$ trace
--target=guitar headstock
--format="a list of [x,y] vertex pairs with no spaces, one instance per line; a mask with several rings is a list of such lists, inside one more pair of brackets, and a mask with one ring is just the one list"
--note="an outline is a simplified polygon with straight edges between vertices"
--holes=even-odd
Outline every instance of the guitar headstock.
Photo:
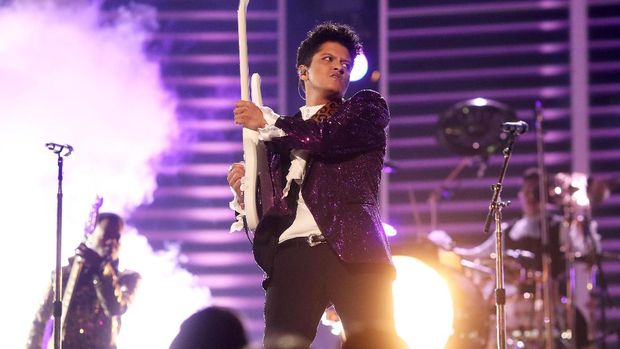
[[243,12],[247,11],[247,8],[250,0],[240,0],[239,5],[239,11],[243,11]]
[[85,236],[89,236],[94,230],[96,226],[97,218],[100,208],[101,207],[103,202],[103,198],[99,196],[97,196],[91,208],[87,222],[85,224],[84,230],[84,234]]

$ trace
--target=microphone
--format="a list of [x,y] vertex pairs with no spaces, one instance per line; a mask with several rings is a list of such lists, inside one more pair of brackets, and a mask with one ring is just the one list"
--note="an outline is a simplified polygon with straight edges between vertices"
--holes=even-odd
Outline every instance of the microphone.
[[515,122],[506,122],[502,123],[502,131],[504,132],[513,134],[517,136],[521,135],[527,132],[529,128],[528,124],[526,122],[522,121],[517,121]]
[[[71,145],[67,144],[63,145],[57,143],[49,142],[45,144],[45,145],[48,149],[52,151],[56,154],[58,154],[62,156],[67,157],[72,153],[74,149]],[[63,154],[60,154],[65,150],[67,151]]]

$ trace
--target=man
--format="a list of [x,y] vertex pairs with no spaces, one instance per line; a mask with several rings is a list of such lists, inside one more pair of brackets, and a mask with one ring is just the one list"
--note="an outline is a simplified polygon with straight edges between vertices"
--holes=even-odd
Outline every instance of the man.
[[[543,247],[541,242],[540,225],[541,210],[539,192],[539,171],[535,168],[530,168],[523,172],[521,187],[518,194],[519,200],[521,204],[522,216],[513,222],[505,225],[504,230],[505,238],[504,245],[506,249],[516,251],[512,255],[525,261],[528,259],[528,254],[519,255],[519,251],[532,252],[537,259],[532,264],[533,269],[542,270],[542,259]],[[584,235],[582,226],[571,226],[569,231],[563,232],[563,217],[558,214],[551,214],[547,212],[548,224],[549,247],[552,263],[552,275],[557,277],[565,272],[564,252],[562,250],[562,246],[566,245],[568,238],[573,250],[582,255],[587,255],[600,247],[600,236],[596,233],[594,223],[590,229],[591,237]],[[480,245],[470,248],[455,247],[450,239],[444,241],[441,233],[430,233],[429,238],[442,246],[451,249],[457,254],[464,257],[481,258],[489,257],[495,250],[495,234],[492,235]]]
[[[132,299],[140,278],[138,273],[131,271],[118,272],[118,256],[121,235],[124,225],[122,218],[113,213],[102,213],[97,216],[94,232],[76,249],[76,256],[70,258],[68,266],[63,267],[63,293],[68,284],[72,268],[78,268],[78,264],[73,262],[78,258],[84,262],[75,282],[67,313],[62,338],[62,349],[116,349],[116,338],[120,329],[120,317],[126,310]],[[52,315],[54,296],[53,279],[44,300],[36,314],[27,344],[28,349],[39,349],[43,347],[53,348],[53,337],[49,340],[49,344],[43,342],[44,337],[48,337],[45,332],[48,321]]]
[[[298,48],[296,66],[300,84],[305,94],[305,104],[295,116],[279,116],[268,108],[260,109],[250,102],[238,101],[234,109],[234,123],[258,131],[268,150],[269,167],[275,194],[275,209],[264,216],[256,230],[253,241],[255,260],[266,273],[265,342],[283,333],[301,336],[310,342],[314,339],[317,326],[326,307],[333,303],[341,318],[345,329],[350,333],[371,328],[394,331],[391,286],[394,274],[387,239],[382,227],[379,211],[378,193],[386,144],[386,129],[389,119],[389,112],[385,100],[376,92],[369,90],[360,91],[347,100],[343,98],[348,86],[354,57],[362,50],[358,36],[349,26],[331,23],[323,23],[314,28]],[[244,174],[243,164],[234,164],[228,174],[228,181],[240,200],[230,203],[241,213],[241,181]]]

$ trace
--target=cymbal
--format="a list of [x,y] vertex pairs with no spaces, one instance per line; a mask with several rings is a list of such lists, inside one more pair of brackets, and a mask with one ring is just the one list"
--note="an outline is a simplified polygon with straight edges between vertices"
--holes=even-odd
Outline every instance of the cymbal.
[[551,197],[558,204],[562,205],[571,203],[580,206],[594,206],[599,205],[606,201],[612,193],[620,189],[620,179],[605,179],[595,178],[579,172],[574,172],[570,173],[558,173],[552,176],[550,191]]
[[438,122],[437,137],[441,144],[445,146],[450,150],[465,156],[478,156],[488,157],[501,147],[506,146],[508,136],[501,132],[501,127],[504,122],[517,120],[515,112],[505,105],[497,101],[483,98],[474,98],[456,104],[441,114]]

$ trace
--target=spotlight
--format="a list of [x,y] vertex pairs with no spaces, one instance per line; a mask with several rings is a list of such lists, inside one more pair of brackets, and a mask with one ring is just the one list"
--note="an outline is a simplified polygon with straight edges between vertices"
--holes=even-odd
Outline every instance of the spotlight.
[[350,81],[357,81],[363,78],[366,74],[368,70],[368,63],[367,59],[363,53],[359,53],[355,58],[352,73],[351,71]]
[[397,275],[392,287],[393,291],[395,323],[398,335],[406,342],[410,349],[443,349],[453,331],[452,325],[454,320],[453,303],[448,284],[440,274],[428,265],[414,258],[406,256],[394,256],[393,260]]

